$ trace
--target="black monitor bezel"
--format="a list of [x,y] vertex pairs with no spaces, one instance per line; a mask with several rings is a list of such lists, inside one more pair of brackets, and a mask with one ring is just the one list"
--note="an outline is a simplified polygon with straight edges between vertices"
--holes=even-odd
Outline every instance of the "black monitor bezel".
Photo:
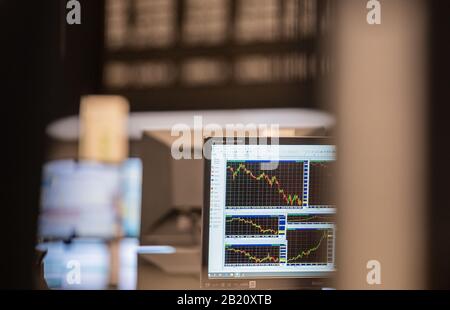
[[[204,160],[204,199],[202,211],[202,233],[201,278],[200,276],[201,287],[207,289],[247,289],[251,288],[260,289],[319,289],[325,287],[330,287],[332,284],[332,277],[325,277],[321,276],[313,277],[284,277],[262,278],[258,277],[252,278],[219,278],[209,279],[208,274],[209,233],[210,185],[210,181],[211,163],[210,156]],[[280,145],[335,145],[332,137],[281,137],[274,141],[268,138],[263,142],[267,144],[277,143]],[[205,154],[211,154],[211,146],[214,144],[250,144],[256,140],[246,137],[227,138],[219,137],[212,137],[205,140]]]

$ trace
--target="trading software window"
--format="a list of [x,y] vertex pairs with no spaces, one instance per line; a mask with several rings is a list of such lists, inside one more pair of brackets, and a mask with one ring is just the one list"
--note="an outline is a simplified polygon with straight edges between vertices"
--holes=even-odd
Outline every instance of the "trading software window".
[[323,277],[335,270],[335,229],[334,217],[336,209],[332,186],[334,176],[335,146],[331,145],[223,145],[212,145],[210,186],[210,213],[208,271],[209,278],[299,277]]

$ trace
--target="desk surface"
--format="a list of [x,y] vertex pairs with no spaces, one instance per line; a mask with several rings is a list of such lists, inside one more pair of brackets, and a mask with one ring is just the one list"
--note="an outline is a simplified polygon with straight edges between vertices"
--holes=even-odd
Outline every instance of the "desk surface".
[[[333,116],[326,112],[312,109],[297,108],[295,109],[253,109],[231,110],[214,110],[180,111],[138,112],[130,113],[128,125],[128,132],[130,139],[140,139],[144,131],[152,131],[171,130],[174,125],[179,124],[184,124],[194,128],[194,116],[202,116],[202,126],[209,124],[216,124],[223,128],[228,124],[273,124],[277,124],[282,128],[308,129],[323,128],[329,128],[334,125],[335,120]],[[58,140],[65,141],[74,141],[78,139],[79,129],[79,125],[78,116],[71,116],[54,121],[48,126],[46,131],[49,136]]]

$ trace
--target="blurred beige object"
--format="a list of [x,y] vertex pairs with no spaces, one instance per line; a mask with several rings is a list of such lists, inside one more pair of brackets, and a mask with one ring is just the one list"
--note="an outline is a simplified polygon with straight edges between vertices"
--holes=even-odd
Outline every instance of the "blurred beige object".
[[[425,56],[425,19],[426,13],[423,2],[414,0],[397,0],[381,1],[381,25],[369,25],[365,18],[369,11],[366,7],[367,1],[355,0],[339,1],[337,8],[337,25],[334,35],[337,66],[333,94],[329,101],[337,104],[338,158],[339,169],[338,190],[339,195],[338,214],[338,270],[337,287],[343,289],[418,289],[426,287],[426,205],[424,189],[426,160],[425,155],[426,118],[425,107],[426,83]],[[380,263],[380,284],[372,283],[366,279],[373,268],[367,266],[372,259]]]
[[127,100],[121,96],[91,95],[82,97],[80,106],[79,143],[79,158],[85,160],[90,160],[114,163],[123,161],[128,155],[128,125],[127,123],[129,111],[129,105]]

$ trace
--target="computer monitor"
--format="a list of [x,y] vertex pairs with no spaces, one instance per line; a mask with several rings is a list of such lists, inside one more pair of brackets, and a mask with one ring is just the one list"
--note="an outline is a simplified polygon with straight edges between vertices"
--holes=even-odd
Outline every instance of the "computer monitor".
[[267,288],[271,289],[329,287],[329,280],[335,270],[335,248],[336,230],[334,218],[336,210],[336,203],[333,191],[335,152],[335,147],[329,138],[279,138],[278,143],[252,143],[252,139],[238,138],[233,139],[211,138],[205,142],[207,148],[205,153],[211,157],[205,161],[205,188],[203,217],[202,274],[202,286],[206,288]]
[[141,198],[141,192],[142,164],[139,158],[130,158],[120,164],[110,164],[88,161],[62,160],[50,161],[44,165],[41,192],[41,204],[38,227],[38,236],[46,240],[59,239],[68,239],[74,237],[101,238],[108,239],[119,236],[137,237],[139,233]]

